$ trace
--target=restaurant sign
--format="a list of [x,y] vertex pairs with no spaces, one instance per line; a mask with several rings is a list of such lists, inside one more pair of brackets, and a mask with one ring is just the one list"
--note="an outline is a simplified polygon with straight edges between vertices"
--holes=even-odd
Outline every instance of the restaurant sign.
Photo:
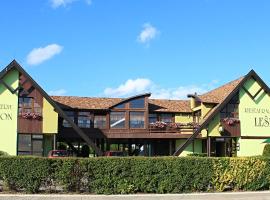
[[270,109],[266,108],[246,108],[245,107],[244,112],[248,114],[252,114],[254,117],[254,123],[255,127],[270,127]]
[[7,120],[11,120],[13,119],[12,114],[12,112],[13,106],[8,104],[0,104],[0,119],[1,121],[4,120],[2,121]]

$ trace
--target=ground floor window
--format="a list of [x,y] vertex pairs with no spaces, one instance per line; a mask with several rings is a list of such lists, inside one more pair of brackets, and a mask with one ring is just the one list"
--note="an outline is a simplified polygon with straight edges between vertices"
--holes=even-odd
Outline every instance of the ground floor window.
[[18,155],[28,155],[43,156],[43,135],[35,134],[19,134],[18,137]]

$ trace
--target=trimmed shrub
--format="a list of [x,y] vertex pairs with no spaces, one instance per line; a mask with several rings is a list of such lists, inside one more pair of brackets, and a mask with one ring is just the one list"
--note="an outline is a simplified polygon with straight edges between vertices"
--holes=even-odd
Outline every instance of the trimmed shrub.
[[67,192],[88,192],[100,194],[121,194],[144,193],[176,193],[191,192],[237,190],[258,190],[269,189],[270,183],[270,158],[264,157],[230,158],[212,158],[192,157],[183,158],[173,157],[157,157],[153,158],[141,157],[107,157],[80,159],[75,158],[55,159],[28,157],[0,157],[0,177],[10,190],[19,191],[24,191],[32,193],[37,193],[41,187],[45,190],[49,190],[51,187],[60,186]]
[[3,151],[0,151],[0,156],[8,156],[9,154]]
[[263,151],[263,156],[270,157],[270,144],[266,144]]
[[26,157],[2,157],[0,160],[0,175],[3,180],[10,190],[21,191],[21,190],[25,191],[29,193],[37,193],[42,184],[47,179],[50,174],[50,160],[44,158]]

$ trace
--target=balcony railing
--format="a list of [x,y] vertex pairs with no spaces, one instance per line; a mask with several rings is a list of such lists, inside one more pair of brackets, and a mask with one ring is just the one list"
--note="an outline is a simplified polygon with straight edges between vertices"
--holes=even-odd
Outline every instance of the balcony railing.
[[160,122],[156,122],[154,123],[150,123],[149,126],[149,133],[186,133],[191,133],[200,126],[199,125],[199,124],[193,122],[187,123],[172,123]]
[[237,118],[223,118],[225,119],[221,119],[220,123],[222,128],[222,134],[225,135],[235,137],[239,137],[241,135],[240,124],[240,120]]

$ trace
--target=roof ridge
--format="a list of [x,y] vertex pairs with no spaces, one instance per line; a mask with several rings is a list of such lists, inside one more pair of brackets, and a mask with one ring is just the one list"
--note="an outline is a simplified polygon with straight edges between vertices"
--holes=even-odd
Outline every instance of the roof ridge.
[[207,92],[199,95],[197,96],[202,96],[214,91],[222,88],[223,87],[233,83],[237,81],[243,80],[242,79],[246,76],[242,76],[234,80],[228,82],[222,85]]

